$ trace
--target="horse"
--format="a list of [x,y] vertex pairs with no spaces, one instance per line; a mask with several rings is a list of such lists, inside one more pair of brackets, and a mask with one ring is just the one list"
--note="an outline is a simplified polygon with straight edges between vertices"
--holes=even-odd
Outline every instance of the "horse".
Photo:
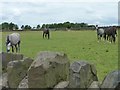
[[8,35],[7,34],[6,42],[7,52],[10,52],[10,48],[12,47],[12,52],[14,52],[14,46],[16,50],[17,53],[19,49],[20,52],[20,34],[18,33],[13,33]]
[[102,28],[98,28],[98,25],[96,25],[97,35],[98,41],[101,40],[101,39],[104,35],[104,29]]
[[111,26],[111,27],[106,28],[104,34],[104,39],[110,41],[111,43],[114,42],[115,44],[117,34],[117,30],[116,27]]
[[43,39],[44,37],[49,39],[50,38],[50,34],[49,29],[46,29],[46,27],[43,31]]

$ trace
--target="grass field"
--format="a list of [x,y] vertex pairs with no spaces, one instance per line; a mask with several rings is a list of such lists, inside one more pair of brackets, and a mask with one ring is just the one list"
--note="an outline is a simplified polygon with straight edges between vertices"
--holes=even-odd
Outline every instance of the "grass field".
[[[105,75],[106,75],[113,70],[117,69],[118,67],[118,40],[114,45],[113,43],[111,44],[107,42],[106,43],[103,41],[99,42],[99,43],[97,42],[96,33],[95,31],[57,31],[51,32],[51,38],[50,40],[44,39],[42,37],[42,32],[33,31],[29,31],[27,32],[19,32],[21,35],[21,53],[28,57],[35,58],[38,52],[43,51],[57,51],[66,53],[71,62],[75,61],[76,60],[85,60],[95,65],[95,67],[96,67],[99,79],[101,81],[104,79]],[[8,33],[13,33],[11,32],[3,32],[2,37],[3,35],[2,39],[3,43],[2,44],[3,47],[2,48],[3,51],[6,51],[5,44],[5,38]]]

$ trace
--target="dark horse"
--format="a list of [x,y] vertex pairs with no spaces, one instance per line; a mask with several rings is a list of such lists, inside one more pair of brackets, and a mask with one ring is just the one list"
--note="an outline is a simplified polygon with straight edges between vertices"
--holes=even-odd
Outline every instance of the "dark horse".
[[43,32],[43,39],[44,37],[49,39],[50,38],[50,34],[49,29],[44,29]]
[[111,27],[106,28],[104,32],[104,38],[105,40],[109,40],[112,44],[113,41],[115,44],[117,33],[116,29],[117,31],[116,27],[111,26]]

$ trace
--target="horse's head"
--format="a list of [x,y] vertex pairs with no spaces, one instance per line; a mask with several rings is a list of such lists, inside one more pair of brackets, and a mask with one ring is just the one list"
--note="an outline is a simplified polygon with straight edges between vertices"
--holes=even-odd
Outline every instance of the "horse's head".
[[95,27],[95,28],[98,32],[98,28],[99,28],[97,24]]
[[6,49],[8,53],[10,50],[10,48],[11,44],[9,38],[9,34],[6,39]]
[[6,43],[7,52],[10,52],[11,43],[9,42],[10,43]]

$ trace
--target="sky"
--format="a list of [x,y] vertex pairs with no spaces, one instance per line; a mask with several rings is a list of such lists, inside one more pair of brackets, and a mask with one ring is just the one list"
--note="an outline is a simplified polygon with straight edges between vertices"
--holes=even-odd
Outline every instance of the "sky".
[[22,25],[26,25],[37,26],[38,24],[43,25],[41,24],[59,23],[67,22],[68,21],[74,23],[79,23],[84,22],[90,24],[94,24],[94,25],[98,24],[99,26],[116,25],[118,24],[118,0],[79,0],[10,0],[1,0],[0,3],[0,23],[5,22],[12,22],[20,26]]

